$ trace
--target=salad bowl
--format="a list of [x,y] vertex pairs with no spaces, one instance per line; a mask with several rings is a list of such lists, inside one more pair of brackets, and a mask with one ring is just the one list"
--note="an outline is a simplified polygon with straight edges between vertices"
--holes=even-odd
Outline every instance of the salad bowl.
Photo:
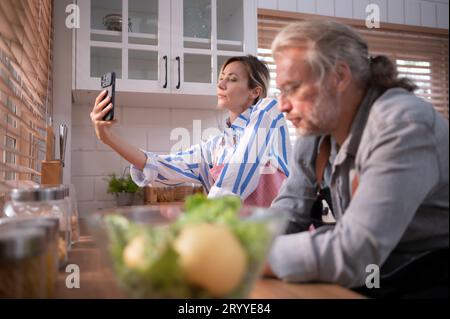
[[267,254],[275,237],[284,230],[288,218],[285,213],[272,209],[242,206],[239,198],[231,196],[208,200],[202,193],[187,197],[183,207],[174,205],[151,206],[151,205],[109,209],[94,213],[87,220],[90,229],[120,288],[127,297],[134,298],[246,298],[255,282],[261,274]]

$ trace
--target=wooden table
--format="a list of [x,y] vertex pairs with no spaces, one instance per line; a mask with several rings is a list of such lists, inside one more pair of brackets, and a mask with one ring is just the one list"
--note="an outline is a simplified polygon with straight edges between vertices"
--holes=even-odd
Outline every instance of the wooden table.
[[[66,273],[63,269],[59,274],[57,285],[57,298],[90,299],[106,299],[125,298],[116,285],[114,278],[110,270],[106,267],[102,261],[99,250],[90,236],[82,236],[80,241],[74,245],[69,256],[69,264],[74,264],[79,266],[80,274],[80,287],[68,289],[66,285],[66,279],[71,283],[71,272]],[[283,298],[287,299],[298,298],[362,298],[362,296],[352,291],[336,285],[326,284],[291,284],[285,283],[277,279],[270,279],[262,278],[257,281],[250,295],[250,298],[263,299],[276,299]]]

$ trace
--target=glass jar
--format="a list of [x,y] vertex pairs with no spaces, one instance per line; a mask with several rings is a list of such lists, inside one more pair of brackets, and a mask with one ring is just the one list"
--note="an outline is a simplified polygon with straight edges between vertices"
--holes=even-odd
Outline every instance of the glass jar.
[[51,217],[18,217],[16,218],[0,218],[0,231],[13,228],[17,229],[26,228],[39,228],[44,230],[45,234],[47,247],[45,255],[45,267],[46,271],[45,284],[45,298],[55,298],[56,284],[58,272],[58,249],[59,227],[59,220]]
[[46,274],[45,259],[45,255],[47,247],[45,231],[41,228],[30,228],[26,229],[13,227],[9,227],[0,231],[0,298],[43,298],[46,296],[45,289],[45,278]]
[[62,185],[61,188],[63,188],[65,193],[65,198],[67,202],[69,209],[69,215],[71,234],[71,244],[73,244],[79,240],[80,233],[79,226],[79,215],[75,188],[73,184],[69,185]]
[[71,246],[71,234],[69,217],[69,209],[65,195],[64,189],[57,187],[34,187],[36,188],[14,189],[9,193],[9,201],[5,204],[4,211],[4,215],[8,217],[19,217],[42,216],[58,218],[59,222],[59,235],[58,248],[59,266],[62,267],[67,264],[68,256]]

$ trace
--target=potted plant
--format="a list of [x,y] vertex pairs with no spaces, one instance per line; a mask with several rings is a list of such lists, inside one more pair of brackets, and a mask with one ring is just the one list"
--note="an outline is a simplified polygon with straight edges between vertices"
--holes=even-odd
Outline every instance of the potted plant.
[[115,195],[117,206],[128,206],[132,205],[134,201],[135,195],[140,189],[133,181],[130,175],[128,174],[121,177],[117,177],[116,173],[109,174],[109,178],[107,178],[108,184],[107,192]]

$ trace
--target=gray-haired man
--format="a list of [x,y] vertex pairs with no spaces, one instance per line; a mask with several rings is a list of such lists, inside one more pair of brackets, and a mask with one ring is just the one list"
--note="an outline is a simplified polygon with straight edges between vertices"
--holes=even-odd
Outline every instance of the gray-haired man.
[[[280,90],[280,110],[285,112],[301,136],[296,146],[291,174],[271,206],[289,210],[298,232],[277,237],[270,255],[268,271],[285,280],[298,282],[313,281],[333,282],[348,287],[358,287],[365,284],[368,266],[381,266],[381,281],[378,296],[448,296],[449,194],[449,124],[431,105],[413,94],[415,87],[410,81],[397,78],[395,66],[384,55],[369,59],[367,44],[355,31],[341,24],[329,22],[304,22],[287,26],[275,39],[272,48],[277,68],[277,85]],[[311,211],[318,187],[326,185],[331,191],[332,216],[337,224],[308,230],[312,222]]]

